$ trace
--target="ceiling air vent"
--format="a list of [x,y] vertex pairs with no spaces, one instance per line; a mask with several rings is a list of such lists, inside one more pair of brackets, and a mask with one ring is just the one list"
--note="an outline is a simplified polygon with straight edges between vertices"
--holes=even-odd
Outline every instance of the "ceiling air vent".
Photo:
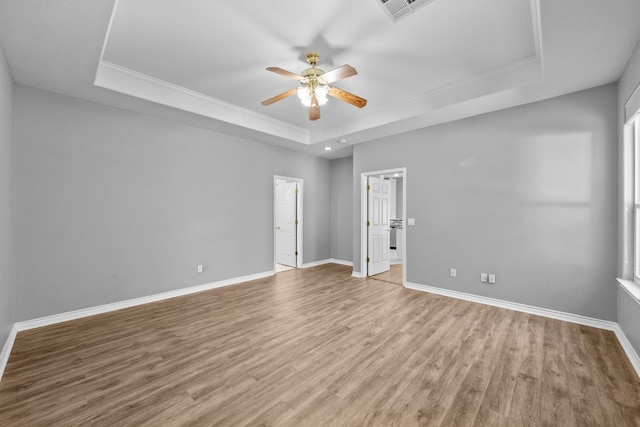
[[377,0],[384,8],[391,19],[396,22],[414,12],[418,9],[430,3],[435,0]]

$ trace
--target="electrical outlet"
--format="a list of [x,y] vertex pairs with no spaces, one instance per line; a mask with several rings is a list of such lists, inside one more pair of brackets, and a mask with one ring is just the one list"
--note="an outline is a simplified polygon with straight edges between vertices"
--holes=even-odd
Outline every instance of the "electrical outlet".
[[496,278],[495,274],[489,274],[488,276],[488,280],[490,284],[495,284],[496,282]]
[[488,279],[487,277],[487,273],[481,273],[481,280],[480,278],[481,282],[482,282],[486,283]]
[[203,271],[203,265],[197,265],[197,273],[202,273]]
[[450,271],[450,277],[455,278],[457,276],[457,272],[455,268],[451,268]]

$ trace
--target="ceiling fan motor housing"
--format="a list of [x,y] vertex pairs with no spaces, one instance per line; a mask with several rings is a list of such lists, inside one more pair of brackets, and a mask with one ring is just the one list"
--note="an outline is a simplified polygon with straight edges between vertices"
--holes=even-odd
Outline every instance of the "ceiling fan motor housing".
[[306,54],[306,60],[310,65],[314,66],[320,61],[320,57],[318,53],[314,52],[310,52]]
[[309,52],[306,56],[306,60],[311,66],[311,68],[308,68],[302,71],[300,75],[306,78],[306,83],[310,84],[315,86],[316,83],[323,84],[327,84],[322,79],[318,79],[318,77],[325,73],[323,70],[315,67],[318,62],[319,62],[320,58],[319,54],[315,52]]

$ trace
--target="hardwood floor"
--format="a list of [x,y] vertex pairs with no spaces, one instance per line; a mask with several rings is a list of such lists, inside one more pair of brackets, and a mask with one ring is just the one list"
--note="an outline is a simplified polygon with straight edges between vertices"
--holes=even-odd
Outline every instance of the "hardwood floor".
[[273,425],[302,425],[565,426],[640,426],[640,381],[612,332],[411,290],[379,280],[352,278],[349,266],[327,265],[283,272],[268,278],[19,333],[0,387],[0,426],[146,425],[150,426]]
[[399,285],[403,284],[403,264],[394,264],[390,266],[390,270],[370,277],[372,279],[384,281],[392,283]]

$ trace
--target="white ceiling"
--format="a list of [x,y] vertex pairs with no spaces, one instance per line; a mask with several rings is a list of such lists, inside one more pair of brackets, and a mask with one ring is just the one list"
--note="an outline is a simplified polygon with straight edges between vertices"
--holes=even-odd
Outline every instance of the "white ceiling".
[[[616,81],[640,37],[640,0],[436,0],[394,24],[378,0],[302,2],[293,0],[214,2],[207,0],[0,0],[0,37],[15,81],[21,84],[137,111],[333,158],[348,155],[353,144],[443,122],[513,106]],[[326,71],[347,63],[357,69],[359,74],[333,84],[369,100],[362,110],[333,98],[321,108],[321,120],[309,122],[307,112],[294,95],[265,108],[259,102],[296,86],[298,82],[264,70],[273,65],[297,73],[308,67],[303,58],[311,50],[321,54],[320,68]],[[324,150],[326,144],[335,148],[330,153]],[[347,145],[335,142],[345,137]]]

